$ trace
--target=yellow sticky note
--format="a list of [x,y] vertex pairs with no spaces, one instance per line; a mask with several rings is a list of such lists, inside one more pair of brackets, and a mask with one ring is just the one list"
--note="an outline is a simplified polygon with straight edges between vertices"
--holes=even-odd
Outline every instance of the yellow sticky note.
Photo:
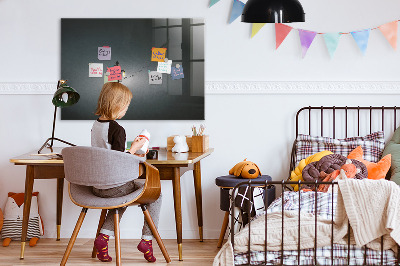
[[167,48],[156,48],[154,47],[153,46],[152,51],[151,61],[164,62],[166,56],[166,52]]

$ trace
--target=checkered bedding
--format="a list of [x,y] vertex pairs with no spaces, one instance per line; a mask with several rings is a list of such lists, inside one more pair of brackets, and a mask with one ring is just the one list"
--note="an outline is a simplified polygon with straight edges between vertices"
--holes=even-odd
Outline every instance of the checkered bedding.
[[334,153],[340,154],[347,157],[348,154],[358,146],[362,146],[364,159],[368,161],[375,162],[379,161],[381,157],[384,147],[384,135],[383,131],[379,131],[370,134],[363,137],[354,137],[342,139],[335,139],[327,137],[314,136],[299,134],[296,140],[295,165],[298,165],[301,160],[316,153],[324,150],[328,150]]
[[[278,198],[268,207],[267,214],[275,212],[282,211],[282,202],[284,210],[296,210],[300,209],[301,212],[315,213],[320,216],[327,219],[332,219],[332,207],[335,215],[336,201],[336,194],[317,192],[317,201],[315,198],[315,192],[294,192],[290,191],[284,193],[283,197]],[[381,265],[381,252],[362,247],[358,247],[354,245],[350,245],[350,257],[348,254],[348,245],[333,244],[333,264],[332,261],[332,247],[328,246],[316,249],[317,265],[347,265],[348,256],[350,259],[349,265]],[[300,256],[298,256],[297,250],[287,251],[283,251],[283,265],[298,265],[298,258],[300,258],[300,265],[314,265],[314,249],[305,249],[300,251]],[[265,265],[281,265],[281,251],[266,251],[267,261],[265,264],[265,252],[250,252],[250,265],[255,265],[260,264]],[[396,265],[396,256],[392,250],[385,250],[383,253],[383,265]],[[248,253],[235,254],[235,265],[248,265]],[[253,220],[265,214],[265,213],[256,216]]]

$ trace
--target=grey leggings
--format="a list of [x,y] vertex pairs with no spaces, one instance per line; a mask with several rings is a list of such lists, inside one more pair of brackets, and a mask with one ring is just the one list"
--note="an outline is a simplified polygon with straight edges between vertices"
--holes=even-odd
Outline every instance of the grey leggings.
[[[106,198],[121,197],[129,194],[137,190],[142,188],[144,186],[144,182],[133,180],[121,186],[107,189],[98,189],[93,187],[93,194],[99,197]],[[154,202],[150,204],[145,204],[154,222],[156,227],[158,228],[159,218],[162,201],[162,195],[160,194],[159,198]],[[114,221],[113,216],[115,213],[115,209],[110,209],[112,210],[108,210],[106,218],[104,223],[100,232],[101,233],[111,236],[114,236]],[[145,220],[142,232],[142,239],[151,240],[153,236],[149,226]],[[118,209],[120,220],[127,207],[118,208]]]

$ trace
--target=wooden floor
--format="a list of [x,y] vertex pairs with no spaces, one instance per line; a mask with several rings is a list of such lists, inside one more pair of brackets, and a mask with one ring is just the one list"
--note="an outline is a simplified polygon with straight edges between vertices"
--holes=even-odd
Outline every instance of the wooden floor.
[[[199,242],[199,240],[183,240],[183,261],[178,261],[178,252],[176,240],[163,240],[172,261],[170,264],[166,263],[156,242],[154,240],[153,247],[157,260],[155,264],[150,264],[143,258],[143,254],[136,249],[136,247],[140,240],[121,240],[122,254],[122,265],[155,265],[190,265],[212,265],[213,259],[218,252],[217,245],[217,240],[204,240],[204,242]],[[32,247],[26,246],[25,257],[24,261],[19,259],[20,249],[20,242],[12,241],[9,247],[4,247],[0,246],[0,265],[60,265],[61,260],[67,246],[69,239],[63,239],[59,242],[54,239],[40,239],[36,247]],[[113,257],[113,262],[109,263],[100,262],[99,260],[91,258],[91,253],[93,245],[93,240],[89,239],[77,239],[70,255],[67,265],[115,265],[114,259],[114,246],[113,239],[110,240],[109,254]]]

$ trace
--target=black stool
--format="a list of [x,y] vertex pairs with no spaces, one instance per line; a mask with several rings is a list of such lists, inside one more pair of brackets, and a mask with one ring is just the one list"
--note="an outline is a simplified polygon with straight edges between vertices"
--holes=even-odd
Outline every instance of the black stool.
[[[261,181],[265,182],[266,180],[273,181],[271,177],[267,175],[262,175],[254,179],[247,179],[239,177],[232,175],[225,176],[216,177],[215,181],[216,185],[220,187],[220,209],[225,212],[225,216],[223,221],[220,235],[217,247],[220,248],[224,239],[229,220],[230,210],[230,199],[229,197],[230,189],[233,189],[237,184],[251,180],[252,181]],[[268,188],[268,193],[267,206],[275,200],[275,186],[271,186]]]

